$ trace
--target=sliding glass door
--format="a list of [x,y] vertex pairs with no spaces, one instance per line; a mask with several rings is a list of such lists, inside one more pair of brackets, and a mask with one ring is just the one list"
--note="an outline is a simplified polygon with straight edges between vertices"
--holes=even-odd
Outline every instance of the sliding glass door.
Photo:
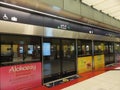
[[42,43],[43,47],[42,46],[43,50],[43,69],[44,83],[58,79],[63,78],[61,77],[66,77],[72,75],[76,73],[76,55],[75,51],[76,53],[75,46],[75,40],[63,39],[46,38],[45,38],[43,40],[43,45]]
[[46,82],[58,79],[59,77],[60,79],[61,71],[61,64],[60,49],[60,40],[58,39],[53,39],[45,38],[43,42],[43,72],[44,76],[43,74],[44,78],[44,82]]
[[107,65],[115,63],[115,59],[114,48],[114,43],[110,42],[106,42],[105,45],[105,65]]
[[75,40],[62,40],[62,55],[63,53],[62,58],[62,73],[63,77],[66,76],[68,76],[76,73],[76,51],[75,47],[76,49],[75,44]]

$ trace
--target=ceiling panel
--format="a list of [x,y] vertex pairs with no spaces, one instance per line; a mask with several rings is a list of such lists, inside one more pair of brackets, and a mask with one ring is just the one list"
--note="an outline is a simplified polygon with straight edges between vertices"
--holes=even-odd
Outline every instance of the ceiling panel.
[[93,7],[94,8],[103,12],[106,14],[107,14],[115,18],[120,20],[120,0],[82,0],[82,2],[88,5]]

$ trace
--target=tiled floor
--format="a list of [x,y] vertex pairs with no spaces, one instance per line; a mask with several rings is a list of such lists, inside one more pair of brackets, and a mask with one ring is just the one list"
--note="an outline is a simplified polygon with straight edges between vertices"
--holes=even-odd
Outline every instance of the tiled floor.
[[61,90],[120,90],[120,71],[114,70],[115,71],[112,70],[107,72],[106,72],[102,74],[96,76],[86,80],[82,82],[80,82],[76,84],[63,89]]
[[[120,90],[120,74],[119,67],[120,69],[120,64],[118,64],[118,65],[110,67],[105,68],[98,71],[94,71],[86,73],[81,74],[81,78],[76,79],[62,84],[58,85],[54,87],[50,88],[44,87],[46,86],[36,88],[32,90]],[[116,68],[119,70],[114,70]]]

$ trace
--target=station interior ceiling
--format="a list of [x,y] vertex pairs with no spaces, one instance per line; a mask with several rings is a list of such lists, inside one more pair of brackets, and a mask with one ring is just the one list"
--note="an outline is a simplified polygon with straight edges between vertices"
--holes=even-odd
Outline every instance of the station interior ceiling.
[[112,28],[118,28],[117,32],[118,31],[120,31],[120,1],[118,0],[38,0],[40,1],[49,4],[47,5],[52,5],[53,7],[53,9],[58,9],[56,10],[60,9],[58,10],[62,9],[64,10],[80,16],[84,16],[82,17],[87,18],[93,20],[98,21],[98,23],[103,23],[105,25],[109,25],[114,27]]
[[82,2],[100,11],[113,17],[120,20],[120,0],[82,0]]

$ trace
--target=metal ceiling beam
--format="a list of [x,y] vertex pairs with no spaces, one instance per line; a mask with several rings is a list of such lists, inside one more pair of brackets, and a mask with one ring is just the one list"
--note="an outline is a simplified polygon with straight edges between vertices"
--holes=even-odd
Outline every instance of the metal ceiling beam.
[[42,12],[51,14],[61,17],[75,21],[80,22],[87,23],[87,25],[95,26],[93,25],[100,27],[108,29],[113,31],[120,32],[120,28],[114,27],[116,26],[113,26],[103,23],[90,19],[77,15],[66,11],[61,9],[59,11],[54,9],[53,6],[47,4],[42,2],[39,0],[0,0],[0,1],[11,4],[18,6],[19,6],[31,9]]

